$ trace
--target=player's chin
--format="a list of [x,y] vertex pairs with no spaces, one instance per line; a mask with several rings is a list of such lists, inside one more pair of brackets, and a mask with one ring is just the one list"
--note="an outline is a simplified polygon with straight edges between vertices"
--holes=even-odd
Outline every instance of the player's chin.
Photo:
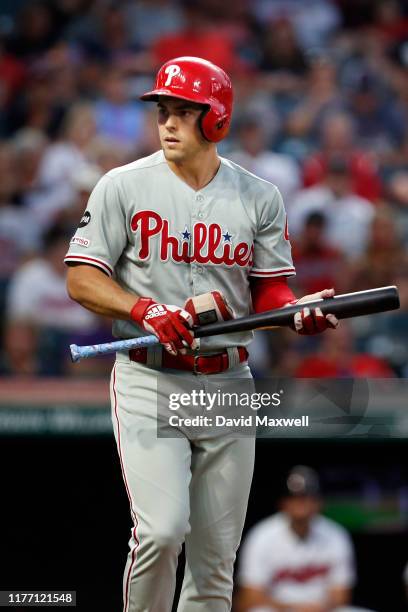
[[168,161],[180,161],[186,158],[185,153],[181,147],[177,148],[173,148],[168,146],[163,146],[163,150],[165,157]]

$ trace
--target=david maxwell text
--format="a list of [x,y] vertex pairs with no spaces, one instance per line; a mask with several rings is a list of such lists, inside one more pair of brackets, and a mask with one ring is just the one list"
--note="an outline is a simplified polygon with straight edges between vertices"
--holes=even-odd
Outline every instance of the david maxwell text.
[[309,415],[303,415],[297,418],[272,418],[267,416],[253,415],[230,418],[220,415],[213,417],[203,415],[199,415],[191,418],[181,417],[177,415],[171,415],[169,418],[169,425],[173,427],[209,427],[213,426],[220,427],[251,427],[255,426],[264,427],[309,427]]

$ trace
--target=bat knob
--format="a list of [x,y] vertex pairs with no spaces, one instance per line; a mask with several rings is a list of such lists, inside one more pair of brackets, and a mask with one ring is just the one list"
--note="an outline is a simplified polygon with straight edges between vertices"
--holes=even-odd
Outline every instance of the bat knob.
[[80,361],[81,357],[81,353],[80,353],[78,345],[74,344],[71,344],[69,348],[70,348],[70,353],[72,362],[75,363],[79,361]]

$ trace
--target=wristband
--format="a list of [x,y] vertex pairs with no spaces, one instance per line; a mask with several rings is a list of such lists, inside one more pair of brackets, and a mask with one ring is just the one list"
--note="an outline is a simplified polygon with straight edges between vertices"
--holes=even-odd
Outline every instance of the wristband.
[[147,297],[140,297],[136,302],[132,309],[130,313],[130,318],[134,321],[140,325],[142,324],[143,317],[148,307],[155,303],[154,299]]

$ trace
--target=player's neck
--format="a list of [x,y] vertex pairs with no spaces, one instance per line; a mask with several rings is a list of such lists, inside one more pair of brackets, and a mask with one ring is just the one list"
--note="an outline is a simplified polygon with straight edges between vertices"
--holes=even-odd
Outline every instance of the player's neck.
[[292,520],[291,523],[291,528],[300,539],[306,539],[309,534],[310,530],[310,525],[308,521],[296,521]]
[[221,161],[217,154],[217,150],[215,148],[210,151],[205,151],[202,155],[198,154],[194,158],[184,162],[175,163],[177,162],[167,161],[170,168],[178,177],[189,185],[193,189],[198,191],[206,186],[214,177],[217,174]]

